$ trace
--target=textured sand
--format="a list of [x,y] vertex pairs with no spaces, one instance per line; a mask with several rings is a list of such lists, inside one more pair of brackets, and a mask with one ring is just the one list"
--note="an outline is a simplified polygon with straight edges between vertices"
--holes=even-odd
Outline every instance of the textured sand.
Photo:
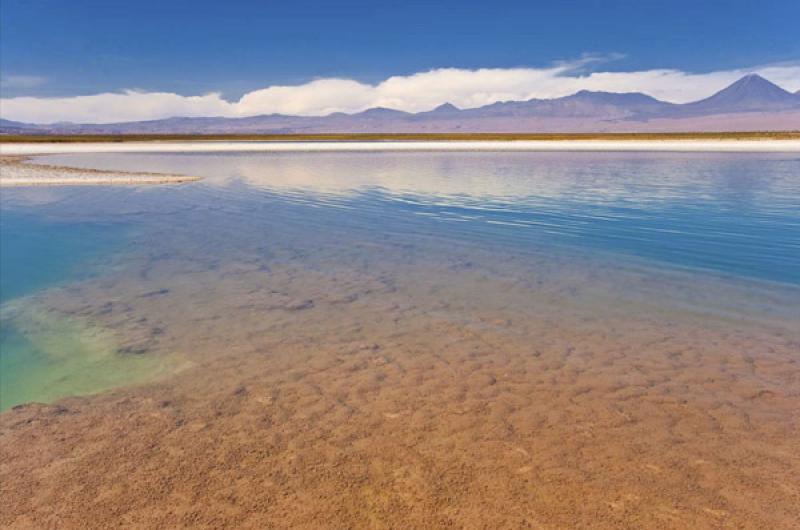
[[0,156],[0,187],[63,185],[133,185],[179,183],[199,180],[199,178],[185,175],[175,175],[137,172],[105,171],[89,169],[78,169],[69,167],[27,163],[28,158],[23,156],[5,155]]
[[[791,529],[800,521],[799,338],[793,314],[764,323],[748,318],[750,299],[765,302],[758,289],[744,286],[729,308],[713,313],[690,310],[692,297],[714,299],[722,287],[710,280],[699,293],[679,274],[654,277],[608,267],[588,267],[573,259],[506,257],[468,247],[451,249],[443,259],[441,245],[406,247],[399,242],[351,241],[333,249],[311,235],[299,242],[281,231],[259,235],[272,241],[268,252],[241,243],[249,234],[232,231],[189,243],[168,234],[139,241],[140,253],[121,270],[20,301],[10,311],[40,310],[89,322],[115,333],[123,350],[149,355],[184,355],[193,367],[153,384],[45,405],[23,405],[0,415],[0,526],[11,528],[733,528]],[[243,249],[225,259],[201,258],[203,246]],[[769,297],[770,307],[790,306],[796,290]]]

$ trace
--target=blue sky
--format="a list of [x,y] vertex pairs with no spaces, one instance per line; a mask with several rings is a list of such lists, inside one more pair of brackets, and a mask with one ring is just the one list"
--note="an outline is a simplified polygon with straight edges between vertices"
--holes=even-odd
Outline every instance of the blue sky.
[[797,0],[749,1],[514,1],[510,2],[438,1],[280,1],[138,0],[131,2],[88,0],[3,0],[0,20],[3,76],[27,76],[29,80],[6,89],[4,96],[85,94],[124,88],[171,91],[186,94],[220,91],[227,97],[238,97],[244,92],[272,84],[295,84],[319,77],[346,77],[368,82],[439,67],[479,68],[486,67],[546,66],[554,61],[575,59],[585,53],[626,55],[603,66],[613,71],[670,68],[699,72],[799,60],[800,56],[800,4]]
[[[0,83],[4,118],[25,120],[88,119],[107,121],[181,115],[244,115],[269,112],[308,114],[358,110],[378,104],[417,112],[449,100],[465,108],[504,99],[559,96],[581,88],[617,91],[643,91],[674,102],[704,97],[745,73],[757,71],[793,90],[800,88],[800,38],[796,37],[800,8],[799,0],[655,1],[650,0],[600,1],[587,0],[490,2],[458,1],[280,1],[138,0],[130,2],[103,0],[2,0],[0,18]],[[105,99],[68,99],[99,94]],[[127,93],[128,100],[111,96]]]

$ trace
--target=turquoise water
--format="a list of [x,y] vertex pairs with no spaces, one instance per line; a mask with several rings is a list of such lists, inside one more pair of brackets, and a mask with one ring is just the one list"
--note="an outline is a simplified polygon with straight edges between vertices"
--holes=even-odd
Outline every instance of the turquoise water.
[[104,224],[49,221],[30,213],[0,210],[0,271],[0,303],[27,294],[56,283],[87,276],[91,273],[90,267],[94,261],[110,254],[121,247],[126,228],[117,223]]
[[[52,286],[89,277],[99,271],[104,260],[123,248],[128,228],[118,223],[65,222],[49,220],[31,213],[21,213],[4,209],[0,213],[0,304]],[[109,344],[99,344],[86,329],[66,322],[39,322],[34,332],[17,329],[17,321],[10,317],[4,305],[0,321],[0,410],[27,401],[47,401],[67,395],[86,393],[112,385],[98,377],[88,359],[112,348]]]
[[[268,260],[280,249],[299,265],[332,259],[331,265],[368,267],[371,261],[398,253],[398,263],[413,256],[434,260],[458,245],[459,252],[495,252],[498,262],[510,257],[546,265],[549,255],[586,269],[590,278],[599,262],[607,268],[635,266],[641,285],[669,270],[689,272],[662,289],[665,301],[675,286],[694,295],[691,305],[715,304],[744,285],[761,287],[753,306],[730,302],[741,313],[767,318],[778,311],[773,302],[800,287],[800,160],[794,155],[598,153],[379,153],[177,154],[84,154],[47,157],[50,163],[92,167],[187,173],[205,177],[202,182],[175,187],[107,187],[4,190],[2,209],[2,302],[94,274],[103,275],[102,263],[113,255],[124,276],[127,256],[149,263],[143,268],[131,267],[131,275],[145,276],[158,264],[173,261],[181,264],[157,289],[179,285],[191,292],[191,274],[224,268],[226,264]],[[2,338],[3,407],[32,399],[47,400],[72,393],[87,393],[127,382],[161,368],[114,357],[112,339],[86,322],[51,322],[46,319],[31,327],[4,324]],[[661,303],[656,280],[650,295],[654,304]]]

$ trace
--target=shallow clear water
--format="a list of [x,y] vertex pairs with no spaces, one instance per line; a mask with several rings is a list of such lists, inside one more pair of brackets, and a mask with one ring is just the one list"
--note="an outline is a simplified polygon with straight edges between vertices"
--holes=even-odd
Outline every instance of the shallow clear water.
[[[202,182],[176,187],[124,188],[93,187],[4,190],[2,207],[3,301],[3,408],[28,399],[46,400],[72,393],[87,393],[168,370],[163,362],[143,370],[129,370],[130,357],[117,355],[113,337],[94,340],[105,331],[90,328],[93,322],[25,326],[31,317],[18,315],[14,304],[54,286],[67,287],[90,271],[100,280],[112,270],[120,283],[169,260],[187,260],[193,268],[174,271],[157,289],[185,286],[191,303],[191,274],[218,270],[249,259],[279,258],[312,269],[329,265],[361,267],[395,256],[398,264],[412,259],[436,261],[455,254],[491,276],[492,262],[476,256],[490,254],[500,264],[515,259],[537,270],[550,270],[548,282],[570,284],[572,274],[613,276],[616,270],[636,270],[637,284],[620,277],[604,288],[620,298],[646,300],[650,307],[698,311],[760,321],[796,322],[800,279],[800,158],[789,154],[585,153],[318,153],[160,154],[82,154],[44,157],[46,163],[89,167],[186,173],[206,177]],[[60,351],[84,351],[84,358],[102,357],[103,362],[56,362]],[[52,345],[53,328],[71,336],[61,348]],[[114,303],[136,304],[134,295],[121,289]],[[94,369],[107,375],[95,386],[85,383]],[[572,304],[590,303],[575,293]],[[137,377],[112,376],[129,371]]]

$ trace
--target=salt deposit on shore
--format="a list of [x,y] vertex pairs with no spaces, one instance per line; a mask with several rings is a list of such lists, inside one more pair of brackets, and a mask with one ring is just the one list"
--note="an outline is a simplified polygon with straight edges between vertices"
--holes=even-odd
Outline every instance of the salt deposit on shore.
[[67,167],[27,163],[25,156],[8,156],[4,154],[0,158],[0,187],[52,185],[95,185],[99,184],[114,185],[128,185],[178,183],[199,180],[199,177],[190,176],[137,172],[107,171],[88,169],[79,169]]
[[0,155],[21,155],[102,152],[320,152],[339,151],[566,151],[637,151],[712,152],[800,152],[800,140],[729,140],[723,139],[693,140],[524,140],[502,141],[300,141],[178,141],[55,143],[18,143],[0,144]]

